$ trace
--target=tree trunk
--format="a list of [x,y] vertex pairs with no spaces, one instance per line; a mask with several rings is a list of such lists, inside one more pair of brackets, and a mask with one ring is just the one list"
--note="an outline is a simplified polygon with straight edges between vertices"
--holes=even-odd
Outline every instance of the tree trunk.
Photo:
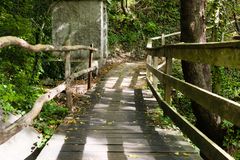
[[238,19],[236,12],[236,10],[238,6],[237,7],[238,3],[237,0],[235,0],[233,1],[234,5],[233,4],[234,8],[233,7],[234,11],[233,9],[233,15],[235,22],[236,29],[239,35],[240,35],[240,27]]
[[[206,42],[205,25],[205,14],[206,0],[181,0],[181,41],[191,43],[201,43]],[[203,108],[195,102],[192,102],[192,106],[194,114],[196,117],[196,126],[211,139],[217,143],[217,144],[222,145],[223,136],[222,131],[220,125],[221,121],[220,117],[213,114],[209,112]],[[193,84],[210,91],[212,90],[211,85],[211,75],[210,66],[205,64],[199,64],[182,61],[182,67],[185,81]]]
[[121,0],[121,6],[122,10],[125,15],[128,15],[129,11],[128,12],[128,7],[127,2],[128,4],[127,0]]

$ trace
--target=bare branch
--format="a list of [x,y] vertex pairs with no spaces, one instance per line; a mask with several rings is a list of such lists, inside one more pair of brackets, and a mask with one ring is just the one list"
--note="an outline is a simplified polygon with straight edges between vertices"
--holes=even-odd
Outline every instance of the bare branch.
[[6,127],[0,131],[0,144],[4,143],[5,142],[20,131],[25,127],[32,124],[33,120],[38,116],[41,111],[44,104],[45,103],[51,100],[57,95],[66,89],[67,85],[67,81],[70,82],[74,80],[76,78],[80,76],[89,72],[90,72],[97,68],[95,67],[91,67],[74,73],[68,77],[66,81],[56,87],[52,89],[38,98],[34,104],[32,110],[22,117],[18,119],[18,120]]
[[82,45],[66,46],[60,46],[46,45],[42,44],[32,45],[27,42],[24,40],[17,37],[11,36],[7,36],[5,37],[0,37],[0,48],[6,47],[12,45],[19,46],[34,52],[49,51],[70,51],[85,50],[98,51],[96,50],[98,49],[87,46]]

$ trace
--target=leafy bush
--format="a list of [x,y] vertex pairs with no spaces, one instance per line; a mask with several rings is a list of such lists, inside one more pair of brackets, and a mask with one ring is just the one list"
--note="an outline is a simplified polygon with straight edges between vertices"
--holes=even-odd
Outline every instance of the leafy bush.
[[59,106],[55,101],[51,101],[49,102],[43,106],[43,109],[38,117],[34,122],[34,126],[39,132],[43,133],[43,140],[38,145],[38,147],[42,147],[52,135],[57,126],[61,123],[63,118],[67,115],[68,111],[68,109],[67,108],[63,106]]
[[226,136],[225,134],[223,145],[227,151],[229,153],[235,157],[235,159],[240,159],[240,129],[228,121],[224,120],[222,124],[222,128],[225,130],[226,130]]
[[160,35],[163,33],[168,33],[180,30],[179,29],[179,20],[180,16],[179,11],[179,4],[177,0],[171,1],[159,1],[155,0],[137,1],[139,2],[132,1],[128,1],[128,7],[129,13],[124,13],[121,8],[120,1],[115,0],[111,0],[108,6],[109,28],[109,43],[113,49],[116,47],[123,46],[122,49],[126,51],[132,51],[133,55],[139,57],[143,57],[145,47],[147,42],[147,38]]

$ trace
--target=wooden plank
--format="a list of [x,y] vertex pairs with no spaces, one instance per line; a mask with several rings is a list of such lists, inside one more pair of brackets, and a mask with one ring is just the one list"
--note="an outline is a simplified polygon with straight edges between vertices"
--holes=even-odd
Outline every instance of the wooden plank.
[[183,81],[171,76],[167,75],[162,72],[155,69],[149,65],[147,65],[147,67],[158,79],[164,83],[167,83],[184,94],[190,98],[195,101],[203,107],[211,112],[218,114],[221,117],[234,123],[235,125],[240,126],[240,117],[239,119],[240,111],[240,104],[238,103],[218,95],[211,92],[205,90],[189,83]]
[[[61,160],[65,160],[69,159],[78,160],[178,160],[187,160],[185,159],[194,160],[202,160],[197,154],[193,153],[189,154],[187,153],[183,154],[179,153],[178,155],[173,153],[147,153],[121,152],[107,152],[109,153],[101,152],[90,152],[85,151],[87,152],[60,152],[60,154],[58,158],[56,159]],[[55,158],[48,157],[47,159],[40,159],[43,160],[51,160]]]
[[102,138],[98,138],[97,140],[93,137],[90,138],[86,137],[84,139],[74,138],[68,138],[65,140],[65,144],[82,144],[82,145],[87,143],[92,145],[95,144],[100,145],[98,144],[107,145],[109,144],[114,145],[120,145],[124,143],[134,144],[139,145],[146,145],[146,146],[150,145],[157,146],[161,146],[171,144],[171,146],[175,146],[176,147],[180,145],[190,146],[188,148],[188,151],[196,151],[196,150],[188,144],[190,143],[185,140],[178,141],[177,139],[172,140],[166,139],[166,140],[162,138],[163,139],[157,138],[158,139],[152,138],[148,138],[150,139],[144,138],[129,138],[125,139],[120,137],[114,138],[107,138],[109,137]]
[[164,113],[170,117],[173,121],[181,130],[184,133],[189,137],[196,146],[200,148],[200,149],[209,159],[226,160],[234,160],[234,158],[232,157],[217,145],[200,131],[194,126],[189,122],[175,110],[165,102],[162,99],[158,93],[153,87],[151,83],[147,77],[147,82],[154,95],[158,102],[160,106],[164,111]]
[[210,43],[202,44],[185,44],[167,45],[162,47],[154,48],[147,48],[149,55],[161,57],[170,57],[184,60],[199,63],[209,64],[219,66],[229,67],[240,68],[240,41],[235,41],[231,42]]
[[[126,152],[145,153],[173,153],[177,152],[192,153],[192,152],[195,153],[197,152],[191,148],[193,147],[187,146],[189,147],[178,145],[180,146],[172,146],[168,145],[156,146],[142,145],[144,146],[133,144],[129,144],[125,143],[127,144],[115,145],[100,145],[95,144],[91,145],[92,144],[78,145],[64,144],[61,150],[63,152],[80,152],[86,150],[93,152]],[[187,151],[188,149],[189,151],[189,152]]]

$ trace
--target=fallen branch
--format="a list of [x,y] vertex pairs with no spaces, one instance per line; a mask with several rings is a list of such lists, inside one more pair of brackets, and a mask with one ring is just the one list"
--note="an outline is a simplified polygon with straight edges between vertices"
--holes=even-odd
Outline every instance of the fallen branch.
[[50,90],[46,93],[39,97],[34,104],[32,110],[22,117],[18,119],[18,120],[6,127],[0,131],[0,144],[4,143],[5,142],[20,131],[25,127],[32,124],[33,120],[38,116],[41,111],[44,104],[45,103],[51,100],[57,95],[63,91],[67,88],[67,83],[65,82],[68,82],[68,84],[76,78],[82,75],[92,71],[96,69],[96,67],[91,67],[74,73],[68,77],[66,81],[54,88]]
[[32,45],[27,42],[24,40],[20,38],[12,36],[7,36],[3,37],[0,37],[0,48],[2,48],[13,45],[22,47],[23,48],[27,49],[34,52],[49,51],[53,52],[54,51],[72,51],[83,50],[98,51],[96,50],[98,49],[87,46],[82,45],[66,46],[60,46],[46,45],[42,44]]
[[49,101],[51,100],[57,95],[66,89],[66,84],[64,81],[63,83],[54,88],[50,90],[46,93],[39,97],[34,104],[34,105],[31,111],[26,114],[13,123],[6,127],[2,130],[0,132],[0,144],[4,143],[5,142],[10,138],[20,131],[25,127],[32,124],[33,120],[34,119],[38,116],[42,109],[44,103]]

